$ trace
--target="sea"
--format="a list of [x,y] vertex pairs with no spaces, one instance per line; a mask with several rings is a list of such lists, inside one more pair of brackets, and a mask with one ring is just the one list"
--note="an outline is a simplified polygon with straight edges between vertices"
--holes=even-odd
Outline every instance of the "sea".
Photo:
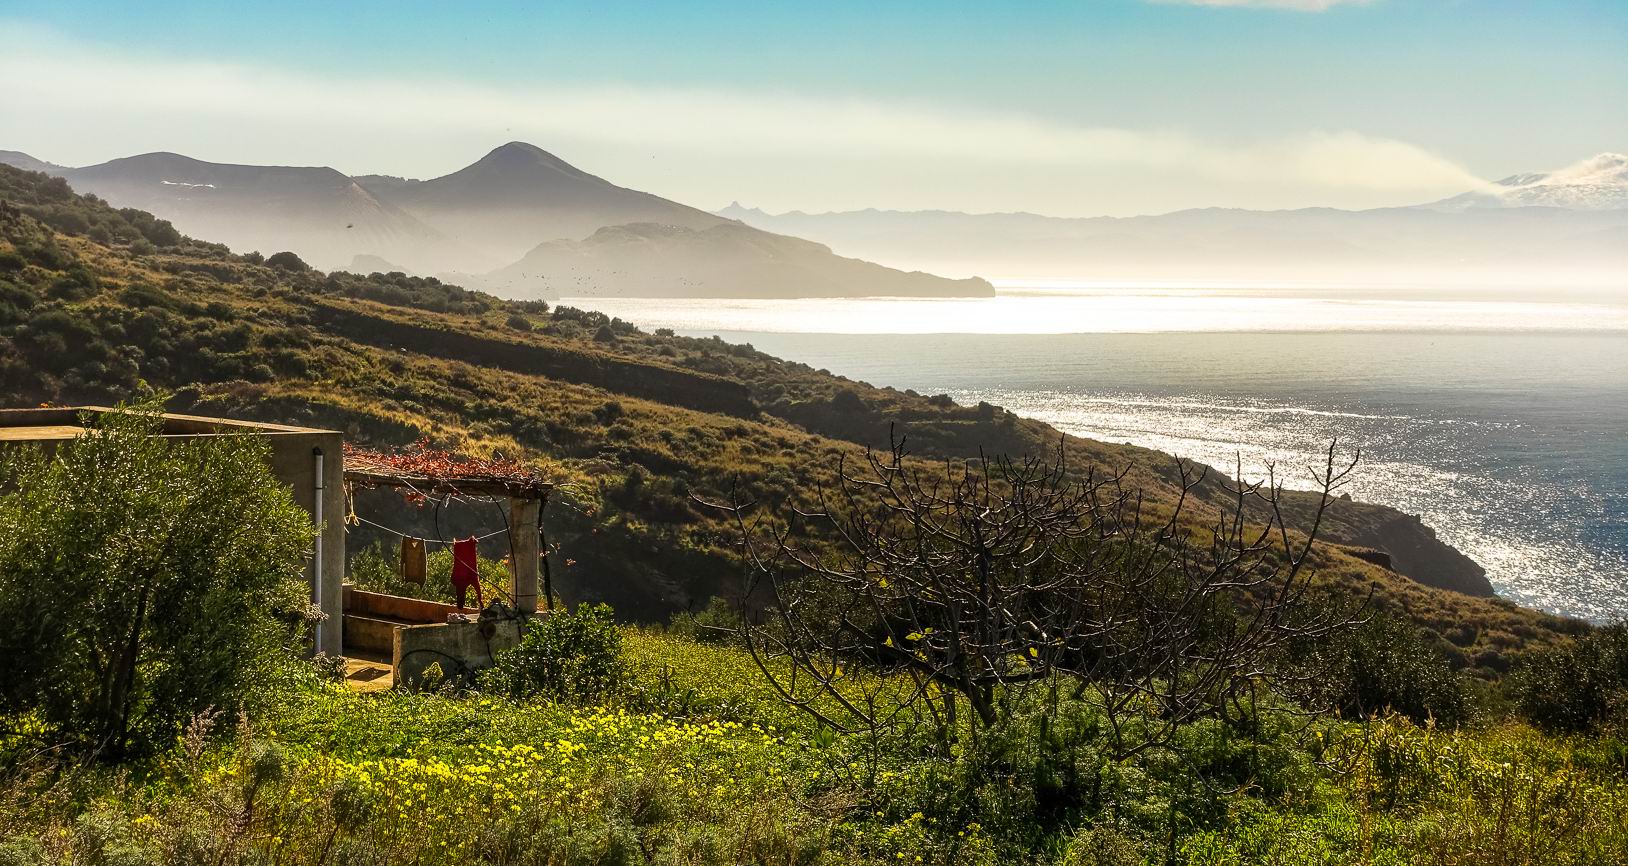
[[722,338],[871,384],[996,404],[1080,436],[1144,446],[1258,477],[1269,463],[1303,485],[1316,455],[1334,439],[1363,453],[1351,495],[1419,515],[1445,540],[1481,563],[1499,594],[1525,605],[1600,622],[1628,618],[1628,286],[1617,292],[1495,294],[1408,288],[1102,285],[1059,281],[999,284],[996,298],[789,300],[567,298],[562,304],[605,312],[642,326]]

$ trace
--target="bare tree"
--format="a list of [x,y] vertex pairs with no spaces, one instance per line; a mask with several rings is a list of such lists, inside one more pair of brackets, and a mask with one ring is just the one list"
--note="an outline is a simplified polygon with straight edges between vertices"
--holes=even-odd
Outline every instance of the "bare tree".
[[781,696],[839,732],[878,731],[926,725],[943,741],[1003,724],[1024,701],[1054,710],[1062,693],[1100,705],[1116,759],[1169,743],[1180,726],[1224,708],[1275,675],[1267,660],[1288,643],[1325,636],[1353,621],[1351,611],[1306,603],[1315,541],[1324,513],[1358,462],[1340,460],[1334,443],[1310,478],[1321,495],[1308,526],[1298,533],[1284,523],[1282,486],[1272,468],[1263,482],[1228,481],[1226,503],[1198,504],[1194,495],[1205,474],[1182,463],[1175,497],[1156,501],[1127,486],[1127,472],[1108,475],[1069,468],[1061,445],[1054,458],[987,458],[927,465],[908,459],[903,440],[895,439],[887,453],[869,453],[859,472],[841,462],[833,487],[815,490],[815,508],[778,515],[739,501],[719,505],[736,519],[750,568],[749,591],[767,600],[761,616],[749,618],[743,631],[753,657]]

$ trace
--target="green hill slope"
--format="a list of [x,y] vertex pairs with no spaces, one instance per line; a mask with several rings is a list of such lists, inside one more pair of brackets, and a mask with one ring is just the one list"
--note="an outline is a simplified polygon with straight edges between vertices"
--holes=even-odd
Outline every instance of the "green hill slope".
[[[623,616],[654,620],[732,588],[740,574],[723,525],[688,498],[737,488],[765,502],[785,501],[833,472],[836,459],[885,443],[894,424],[922,460],[1064,447],[1072,466],[1133,467],[1130,478],[1157,503],[1173,499],[1173,459],[1148,450],[1063,437],[1056,430],[989,405],[962,407],[944,399],[873,387],[720,341],[647,333],[597,314],[501,300],[422,277],[321,273],[275,256],[269,262],[183,237],[161,220],[74,194],[62,180],[0,166],[0,404],[23,405],[117,400],[149,387],[173,392],[172,409],[337,427],[363,443],[402,445],[425,436],[437,445],[473,453],[500,452],[547,464],[565,490],[547,518],[550,540],[562,545],[556,582],[568,599],[609,600]],[[1373,553],[1331,544],[1321,574],[1357,594],[1374,587],[1381,601],[1435,630],[1443,647],[1462,665],[1500,669],[1508,651],[1578,630],[1581,626],[1491,598],[1479,569],[1406,514],[1344,501],[1335,508],[1327,537],[1337,543],[1384,548],[1402,574],[1373,564]],[[1201,499],[1219,503],[1223,488],[1215,481],[1198,491]]]

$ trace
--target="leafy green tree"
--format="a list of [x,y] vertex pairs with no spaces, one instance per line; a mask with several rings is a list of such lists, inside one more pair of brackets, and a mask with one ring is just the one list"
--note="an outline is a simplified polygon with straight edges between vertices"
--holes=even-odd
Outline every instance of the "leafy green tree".
[[141,751],[172,738],[188,718],[211,707],[222,711],[238,707],[286,661],[310,610],[301,574],[312,536],[310,519],[269,471],[265,443],[252,436],[218,436],[176,441],[160,437],[157,411],[138,408],[83,418],[88,432],[53,449],[12,448],[0,458],[0,563],[0,677],[0,718],[44,725],[53,742],[112,759]]

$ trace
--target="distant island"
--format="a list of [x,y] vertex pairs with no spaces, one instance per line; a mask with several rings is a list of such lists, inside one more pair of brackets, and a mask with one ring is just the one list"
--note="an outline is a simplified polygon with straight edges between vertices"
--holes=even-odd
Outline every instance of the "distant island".
[[952,280],[919,271],[904,272],[866,261],[838,256],[822,244],[760,230],[735,221],[702,228],[653,223],[634,223],[603,227],[583,241],[560,240],[539,244],[517,263],[485,275],[449,274],[453,281],[508,297],[726,297],[730,298],[911,296],[916,297],[992,297],[994,286],[980,277]]

